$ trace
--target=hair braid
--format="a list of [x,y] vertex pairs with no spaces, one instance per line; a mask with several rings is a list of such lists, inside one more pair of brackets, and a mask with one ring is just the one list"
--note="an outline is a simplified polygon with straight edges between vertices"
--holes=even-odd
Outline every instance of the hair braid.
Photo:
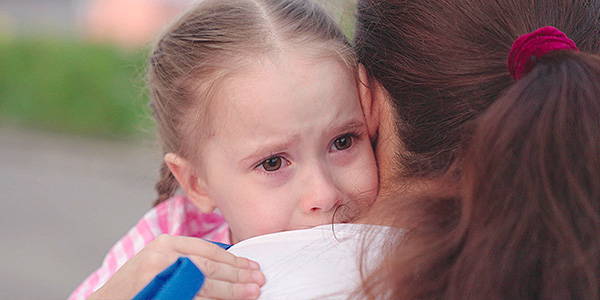
[[165,162],[163,162],[160,171],[160,179],[155,186],[155,188],[158,194],[158,198],[154,201],[153,206],[157,205],[164,201],[173,195],[179,186],[178,182],[168,167]]

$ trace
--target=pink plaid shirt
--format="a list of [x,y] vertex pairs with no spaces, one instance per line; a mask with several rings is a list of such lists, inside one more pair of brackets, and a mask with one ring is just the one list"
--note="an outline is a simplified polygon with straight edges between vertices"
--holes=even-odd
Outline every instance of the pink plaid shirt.
[[73,292],[68,299],[73,300],[86,299],[95,291],[107,282],[116,271],[149,243],[161,234],[167,234],[175,236],[181,236],[196,237],[227,244],[231,243],[229,232],[229,227],[222,216],[218,213],[204,214],[184,196],[174,196],[148,211],[138,223],[123,237],[113,246],[103,260],[102,266],[85,279]]

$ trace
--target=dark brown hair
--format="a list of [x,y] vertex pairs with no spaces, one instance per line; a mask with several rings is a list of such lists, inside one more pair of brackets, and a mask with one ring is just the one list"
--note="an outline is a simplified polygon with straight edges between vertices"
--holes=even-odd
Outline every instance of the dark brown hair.
[[[387,247],[387,255],[381,266],[364,280],[361,296],[372,299],[599,299],[600,290],[600,57],[600,0],[556,0],[534,1],[512,0],[413,0],[361,0],[358,7],[357,44],[359,59],[388,92],[396,110],[397,130],[407,154],[398,160],[406,172],[404,176],[440,178],[438,188],[419,196],[397,195],[380,200],[388,203],[384,217],[393,220],[403,213],[402,225],[409,224],[407,234],[393,237]],[[516,83],[509,76],[506,61],[511,45],[519,36],[545,26],[554,26],[572,38],[582,52],[555,51],[538,60],[532,72]],[[448,185],[461,188],[453,195],[448,195]]]
[[[314,57],[332,57],[341,61],[354,72],[356,65],[356,59],[350,43],[332,16],[319,3],[309,0],[203,0],[191,9],[162,34],[152,51],[148,79],[152,97],[152,107],[164,153],[173,152],[197,165],[201,163],[198,157],[202,147],[211,135],[214,108],[213,97],[223,79],[259,58],[277,55],[284,51],[294,51],[300,48],[310,48]],[[160,168],[161,178],[156,186],[159,196],[154,205],[168,199],[176,190],[179,185],[164,162]]]
[[403,150],[399,162],[407,177],[430,177],[442,174],[448,169],[457,154],[465,123],[477,116],[493,102],[501,92],[514,82],[510,77],[506,64],[509,49],[516,38],[544,26],[554,26],[566,33],[585,52],[598,52],[600,26],[598,14],[600,3],[596,0],[561,0],[539,1],[504,0],[468,0],[464,1],[442,0],[360,0],[357,9],[357,19],[355,48],[360,61],[371,75],[378,80],[387,91],[397,112],[397,131],[403,142]]

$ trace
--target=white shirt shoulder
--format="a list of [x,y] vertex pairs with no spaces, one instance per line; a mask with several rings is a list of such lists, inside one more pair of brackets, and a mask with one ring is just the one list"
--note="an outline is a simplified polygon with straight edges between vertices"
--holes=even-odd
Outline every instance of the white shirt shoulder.
[[[260,236],[242,241],[231,247],[229,251],[238,256],[245,257],[259,262],[266,277],[266,283],[261,290],[260,299],[345,299],[358,288],[361,282],[361,270],[367,271],[377,265],[381,256],[377,250],[381,248],[389,230],[395,229],[382,226],[358,224],[327,224],[308,229],[282,232]],[[361,255],[365,246],[364,242],[368,244],[369,253],[364,259]]]

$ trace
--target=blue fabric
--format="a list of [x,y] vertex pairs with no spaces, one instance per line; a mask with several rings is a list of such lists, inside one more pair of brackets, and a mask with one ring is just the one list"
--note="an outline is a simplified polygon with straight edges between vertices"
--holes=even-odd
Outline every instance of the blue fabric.
[[[202,273],[188,257],[180,257],[178,260],[159,274],[132,299],[135,300],[158,300],[162,299],[185,300],[192,300],[202,286],[204,281],[204,276]],[[232,245],[225,244],[221,243],[213,242],[225,250],[229,249]]]
[[234,245],[230,244],[226,244],[217,242],[209,241],[210,242],[217,245],[222,248],[226,250],[227,250]]
[[204,276],[202,273],[188,257],[180,257],[178,260],[158,275],[133,298],[134,300],[151,299],[157,300],[162,299],[187,300],[191,300],[200,289],[204,281]]

